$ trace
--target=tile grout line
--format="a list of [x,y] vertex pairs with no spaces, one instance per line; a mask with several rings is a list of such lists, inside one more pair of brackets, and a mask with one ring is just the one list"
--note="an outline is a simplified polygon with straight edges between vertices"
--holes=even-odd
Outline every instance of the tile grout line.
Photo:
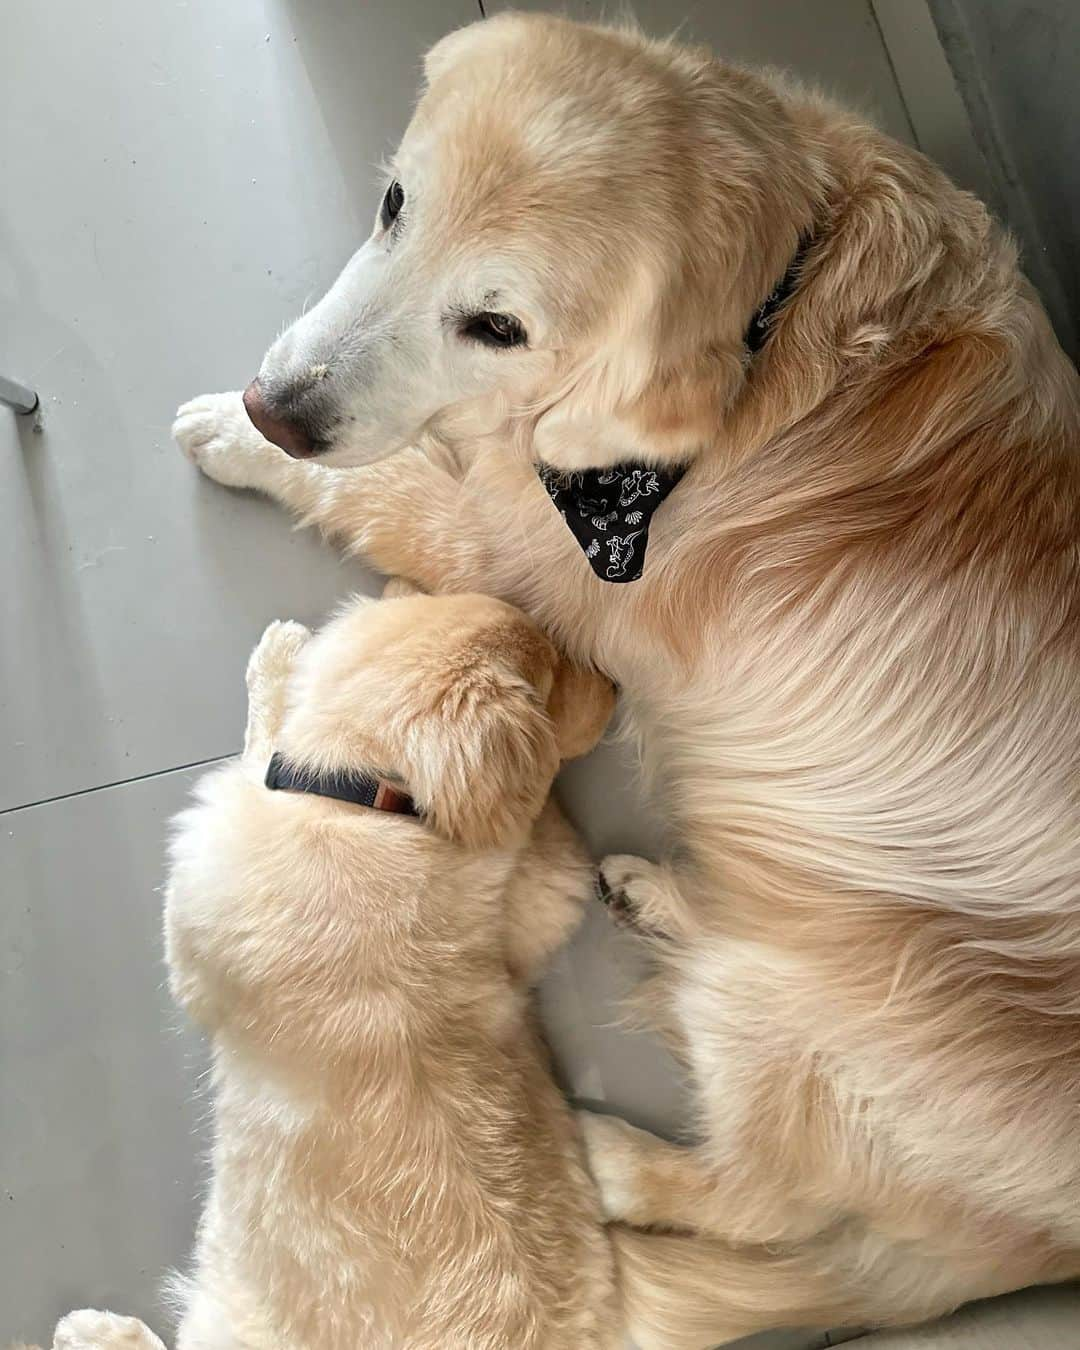
[[0,817],[34,808],[144,781],[167,775],[214,764],[232,757],[236,750],[204,759],[161,769],[61,794],[0,809]]
[[867,0],[870,16],[885,55],[887,65],[895,87],[916,148],[922,150],[922,144],[909,106],[908,93],[899,76],[891,47],[887,38],[874,0]]

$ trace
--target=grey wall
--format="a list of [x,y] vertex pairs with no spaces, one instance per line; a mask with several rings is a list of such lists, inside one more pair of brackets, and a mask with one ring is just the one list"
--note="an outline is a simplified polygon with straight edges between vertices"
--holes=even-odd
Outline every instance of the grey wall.
[[929,0],[931,11],[988,170],[995,209],[1009,222],[1023,244],[1025,269],[1041,291],[1064,345],[1075,358],[1080,348],[1080,251],[1077,221],[1080,214],[1080,4],[1073,0]]

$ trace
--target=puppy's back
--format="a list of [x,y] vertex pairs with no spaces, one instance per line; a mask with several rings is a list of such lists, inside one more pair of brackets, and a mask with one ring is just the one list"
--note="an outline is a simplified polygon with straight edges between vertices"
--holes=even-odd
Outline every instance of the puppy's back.
[[201,802],[181,822],[169,899],[169,952],[175,992],[216,1035],[218,1088],[214,1202],[207,1217],[203,1249],[235,1253],[241,1282],[270,1292],[275,1319],[304,1348],[353,1350],[361,1333],[372,1346],[597,1347],[617,1343],[611,1255],[568,1109],[554,1084],[523,990],[510,977],[498,928],[507,866],[497,854],[469,854],[413,821],[307,796],[268,794],[242,765],[213,774],[200,790]]

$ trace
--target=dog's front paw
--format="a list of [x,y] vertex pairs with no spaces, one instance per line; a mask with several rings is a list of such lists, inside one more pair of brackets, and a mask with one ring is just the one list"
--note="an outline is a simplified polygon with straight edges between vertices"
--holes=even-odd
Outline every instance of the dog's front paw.
[[90,1309],[71,1312],[59,1322],[54,1333],[53,1350],[165,1350],[164,1343],[138,1319]]
[[240,392],[201,395],[179,407],[172,429],[174,438],[183,452],[202,472],[215,481],[229,487],[264,489],[269,486],[268,476],[283,458],[283,453],[264,439],[256,430],[247,416]]
[[662,868],[635,855],[608,855],[599,865],[596,880],[596,894],[617,924],[644,936],[663,938],[669,933],[669,885]]

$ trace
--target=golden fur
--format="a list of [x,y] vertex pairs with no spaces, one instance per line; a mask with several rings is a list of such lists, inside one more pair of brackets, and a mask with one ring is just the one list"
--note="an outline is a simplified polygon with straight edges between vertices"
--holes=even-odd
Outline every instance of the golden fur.
[[[547,958],[574,928],[593,885],[590,861],[548,792],[564,747],[590,749],[607,723],[614,697],[607,680],[570,667],[521,612],[488,598],[401,596],[354,604],[313,638],[297,624],[272,624],[248,665],[249,719],[244,756],[201,780],[195,805],[177,820],[166,906],[167,951],[173,995],[213,1037],[215,1097],[213,1176],[190,1279],[184,1281],[178,1350],[541,1350],[614,1350],[621,1342],[612,1253],[574,1119],[551,1077],[527,997]],[[305,767],[399,774],[426,816],[422,821],[312,795],[268,791],[261,782],[274,747]],[[58,1327],[55,1350],[159,1350],[160,1342],[136,1321],[85,1311]]]
[[[664,787],[683,846],[674,867],[616,857],[603,866],[649,927],[668,933],[648,1003],[682,1051],[698,1091],[701,1146],[679,1149],[607,1121],[588,1123],[592,1159],[612,1218],[631,1327],[643,1347],[697,1347],[779,1323],[889,1323],[924,1318],[972,1297],[1080,1273],[1080,487],[1078,382],[999,228],[927,160],[816,95],[677,45],[551,18],[508,15],[450,36],[428,58],[427,86],[395,164],[404,182],[436,194],[439,220],[417,218],[410,257],[436,271],[499,251],[539,294],[536,349],[507,358],[498,388],[440,410],[417,444],[373,468],[340,471],[288,460],[247,426],[237,394],[204,397],[181,409],[176,436],[204,471],[224,483],[261,489],[374,563],[432,590],[487,590],[525,608],[573,655],[614,675],[649,770]],[[534,477],[533,457],[568,469],[626,458],[692,462],[656,520],[644,579],[626,587],[597,580]],[[752,362],[741,345],[751,315],[787,267],[801,236],[811,239],[796,291]]]

